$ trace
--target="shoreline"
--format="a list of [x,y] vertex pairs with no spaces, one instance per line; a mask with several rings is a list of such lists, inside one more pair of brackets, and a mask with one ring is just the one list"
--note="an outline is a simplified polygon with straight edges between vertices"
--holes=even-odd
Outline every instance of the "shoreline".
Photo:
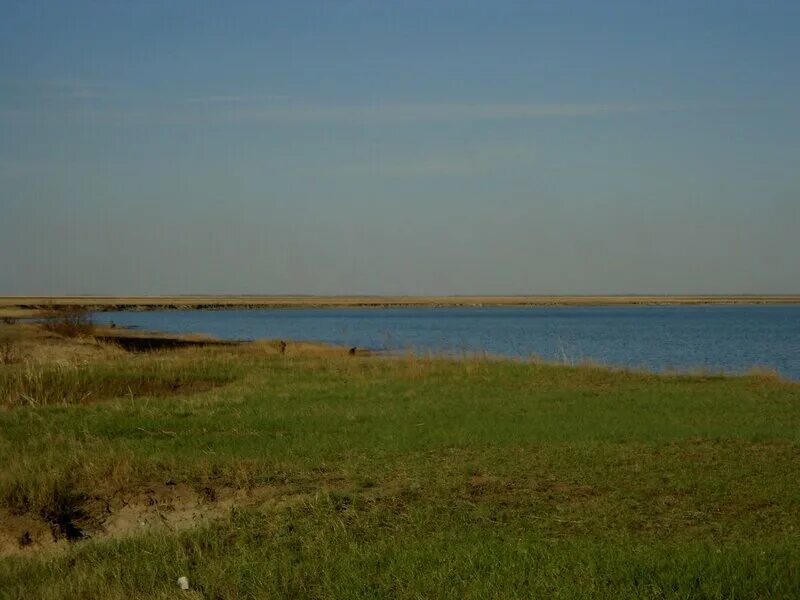
[[[732,371],[705,367],[701,365],[680,369],[653,369],[648,367],[609,363],[590,358],[584,358],[567,362],[534,355],[526,357],[476,351],[471,353],[418,353],[405,349],[379,349],[364,347],[352,348],[322,341],[291,338],[222,339],[206,333],[194,332],[179,333],[152,329],[140,329],[123,326],[94,325],[91,333],[74,336],[54,335],[63,341],[78,340],[89,340],[102,344],[111,344],[130,354],[146,354],[163,350],[224,348],[273,347],[278,351],[280,343],[294,352],[342,356],[353,355],[401,361],[410,357],[421,360],[441,360],[459,363],[468,362],[477,358],[496,363],[530,364],[548,367],[597,370],[609,373],[654,377],[667,380],[676,377],[738,379],[752,377],[765,378],[785,384],[800,385],[800,379],[795,379],[780,372],[768,365],[754,364],[745,369]],[[40,323],[18,323],[4,325],[20,329],[14,339],[34,339],[50,335]]]
[[[763,377],[789,384],[800,385],[800,380],[789,377],[766,365],[754,364],[744,370],[732,371],[709,368],[699,365],[683,369],[653,369],[645,367],[602,362],[591,358],[587,358],[566,362],[534,355],[526,357],[491,353],[480,351],[469,353],[416,353],[407,349],[380,349],[358,346],[354,354],[360,357],[367,357],[402,360],[411,356],[421,360],[440,360],[460,362],[478,359],[501,363],[532,364],[555,367],[598,369],[605,372],[634,374],[661,378],[680,377],[723,378]],[[350,354],[351,347],[321,341],[286,338],[222,339],[206,333],[192,332],[179,333],[149,329],[145,330],[123,326],[94,325],[92,333],[65,339],[88,339],[104,344],[111,344],[128,353],[146,353],[162,350],[220,348],[273,347],[278,348],[281,343],[295,351],[344,356]],[[45,331],[39,322],[5,326],[21,327],[30,333],[18,335],[17,339],[38,337],[33,331],[41,333]]]
[[[392,359],[402,359],[411,356],[421,359],[435,359],[455,361],[468,361],[476,358],[497,362],[526,363],[558,367],[600,369],[604,371],[664,377],[740,378],[754,376],[766,377],[786,383],[800,385],[800,379],[796,379],[779,372],[776,368],[762,364],[754,364],[740,370],[715,369],[699,365],[682,368],[655,369],[647,367],[604,362],[588,357],[567,361],[535,355],[519,356],[478,351],[462,353],[456,352],[442,352],[418,353],[408,349],[382,349],[366,347],[356,347],[356,356]],[[226,347],[230,348],[266,344],[271,346],[283,343],[285,348],[289,347],[342,355],[347,355],[352,347],[312,339],[284,338],[223,339],[206,333],[196,332],[177,333],[152,329],[145,330],[122,326],[111,327],[104,325],[95,325],[95,330],[91,337],[100,342],[114,344],[128,352],[148,352],[156,350],[187,348]]]
[[[206,333],[194,332],[174,332],[95,324],[93,336],[99,342],[115,344],[128,351],[139,352],[186,347],[237,346],[263,342],[283,342],[293,346],[323,348],[327,351],[346,353],[350,347],[332,345],[318,340],[288,339],[222,339]],[[309,304],[294,306],[221,304],[219,308],[208,308],[190,303],[195,297],[183,299],[188,303],[169,306],[162,304],[145,304],[138,308],[129,308],[136,305],[87,305],[75,301],[96,300],[100,297],[62,297],[63,304],[33,305],[3,305],[9,298],[0,297],[0,318],[10,324],[19,320],[23,322],[58,316],[72,310],[101,313],[115,311],[135,313],[162,310],[179,312],[189,310],[240,310],[310,308],[329,308],[333,306],[317,306]],[[589,358],[566,362],[536,356],[535,362],[555,366],[589,366],[614,371],[627,371],[659,375],[688,375],[738,377],[756,374],[769,376],[787,382],[800,384],[800,380],[787,375],[768,365],[757,363],[735,370],[716,369],[697,365],[684,368],[659,369],[604,362]],[[650,306],[793,306],[785,297],[767,296],[751,297],[714,297],[712,302],[700,302],[710,297],[661,297],[662,303],[631,302],[631,297],[620,298],[619,307]],[[358,347],[358,354],[385,357],[402,356],[407,350]],[[514,306],[536,308],[555,306],[578,306],[593,307],[610,306],[602,304],[539,304],[526,305],[496,304],[479,305],[486,307]],[[480,351],[463,355],[457,353],[436,354],[438,358],[463,359],[477,354],[489,359],[489,354]],[[421,308],[476,306],[464,304],[437,305],[431,304],[398,304],[397,307],[417,306]],[[491,358],[503,361],[515,361],[521,357],[513,355],[492,354]],[[377,308],[377,305],[342,305],[342,308]],[[591,301],[601,297],[585,297]],[[636,297],[640,300],[655,297]],[[160,298],[152,297],[146,299],[152,301]],[[230,301],[234,297],[220,297]]]
[[245,310],[307,308],[312,309],[335,308],[377,308],[514,307],[571,307],[676,306],[763,305],[800,305],[800,295],[598,295],[465,296],[235,296],[231,295],[141,296],[0,296],[0,316],[20,317],[31,316],[55,309],[77,309],[95,312],[178,310]]

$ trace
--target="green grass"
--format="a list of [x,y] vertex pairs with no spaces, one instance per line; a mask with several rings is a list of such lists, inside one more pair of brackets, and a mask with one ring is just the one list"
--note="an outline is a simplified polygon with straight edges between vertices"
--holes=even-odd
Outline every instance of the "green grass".
[[[94,402],[8,403],[0,415],[0,503],[9,514],[90,524],[98,500],[171,482],[218,495],[245,489],[245,499],[225,506],[212,521],[179,531],[159,530],[122,538],[95,537],[64,550],[0,557],[0,596],[56,598],[177,597],[176,577],[186,574],[198,595],[215,598],[508,597],[784,598],[800,594],[800,386],[768,377],[668,376],[474,359],[462,361],[281,354],[256,349],[207,349],[126,358],[80,367],[71,377],[94,395]],[[131,381],[174,381],[177,372],[184,381],[214,382],[212,386],[145,385],[126,391]],[[18,364],[0,370],[0,387],[7,384]]]

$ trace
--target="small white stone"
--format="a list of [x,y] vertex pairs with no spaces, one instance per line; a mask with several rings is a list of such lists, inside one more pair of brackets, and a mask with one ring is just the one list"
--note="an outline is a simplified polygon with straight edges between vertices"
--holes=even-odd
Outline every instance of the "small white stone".
[[189,590],[189,582],[187,577],[185,576],[181,576],[177,581],[178,585],[181,590]]

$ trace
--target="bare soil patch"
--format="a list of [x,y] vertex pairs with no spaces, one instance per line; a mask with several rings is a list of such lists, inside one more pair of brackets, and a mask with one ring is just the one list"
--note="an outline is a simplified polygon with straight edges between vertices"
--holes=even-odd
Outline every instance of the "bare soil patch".
[[39,514],[27,512],[21,514],[0,508],[0,557],[5,556],[63,550],[74,544],[93,539],[110,539],[162,530],[175,531],[196,526],[223,517],[236,507],[274,507],[299,502],[311,495],[307,492],[299,492],[288,487],[275,486],[251,488],[216,487],[209,485],[194,487],[185,484],[168,481],[131,490],[119,490],[108,494],[88,495],[73,495],[55,508],[49,508]]

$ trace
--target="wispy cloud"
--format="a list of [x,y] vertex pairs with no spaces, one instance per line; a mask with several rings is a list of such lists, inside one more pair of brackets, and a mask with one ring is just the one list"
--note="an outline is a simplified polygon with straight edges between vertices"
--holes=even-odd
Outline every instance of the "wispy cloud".
[[264,102],[279,100],[285,100],[290,98],[290,96],[284,95],[269,95],[253,96],[231,95],[210,95],[206,96],[195,97],[188,99],[188,102],[194,104],[206,104],[210,105],[251,103]]
[[480,120],[497,120],[594,117],[607,115],[665,110],[674,110],[675,107],[625,103],[576,104],[390,104],[355,106],[275,106],[242,108],[231,111],[230,115],[243,119],[273,121],[404,121]]
[[[21,90],[11,96],[18,102],[8,102],[6,107],[28,113],[42,110],[36,103],[26,106],[25,98],[35,98],[57,102],[65,115],[83,119],[139,121],[145,123],[178,123],[189,124],[231,121],[272,124],[365,123],[516,121],[552,119],[585,119],[619,115],[720,108],[711,106],[693,107],[682,104],[629,102],[536,104],[532,103],[413,103],[335,104],[306,102],[288,95],[277,94],[251,95],[236,93],[182,97],[149,93],[142,90],[125,89],[108,83],[71,79],[55,79],[38,83],[34,92]],[[92,112],[86,112],[80,101],[103,99],[94,105]],[[79,108],[80,112],[73,115],[69,112]]]
[[242,101],[244,97],[238,96],[206,96],[204,97],[197,97],[188,99],[187,102],[195,104],[209,104],[232,103],[237,103]]

